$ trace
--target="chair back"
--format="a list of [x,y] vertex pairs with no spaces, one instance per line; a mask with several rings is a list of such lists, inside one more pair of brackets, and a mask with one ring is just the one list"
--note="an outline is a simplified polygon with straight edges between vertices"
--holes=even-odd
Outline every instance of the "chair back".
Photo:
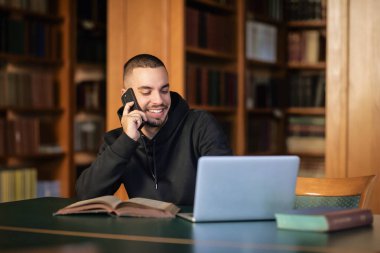
[[365,207],[368,194],[369,194],[370,187],[375,178],[375,175],[371,175],[367,176],[342,178],[312,178],[298,177],[296,187],[296,200],[295,209],[318,207],[324,206],[325,207],[334,207],[353,208],[357,207],[361,208]]

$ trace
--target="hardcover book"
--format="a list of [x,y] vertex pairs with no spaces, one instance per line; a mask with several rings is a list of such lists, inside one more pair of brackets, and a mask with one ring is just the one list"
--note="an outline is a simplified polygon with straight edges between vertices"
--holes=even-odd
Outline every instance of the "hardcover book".
[[126,201],[122,201],[113,195],[109,195],[81,201],[74,203],[63,208],[54,213],[53,215],[85,214],[94,213],[107,213],[112,215],[121,216],[140,217],[163,218],[173,218],[177,214],[180,209],[178,207],[171,203],[150,199],[142,198],[132,198]]
[[373,221],[373,215],[370,209],[365,209],[354,208],[350,209],[323,208],[313,208],[309,209],[300,209],[282,213],[275,214],[278,229],[298,230],[307,231],[324,232],[335,231],[357,227],[371,225]]

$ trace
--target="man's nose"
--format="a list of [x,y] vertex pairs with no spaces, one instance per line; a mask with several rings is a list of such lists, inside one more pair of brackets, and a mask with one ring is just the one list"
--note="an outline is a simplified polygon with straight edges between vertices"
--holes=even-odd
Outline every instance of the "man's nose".
[[163,100],[162,98],[162,94],[158,91],[157,92],[153,92],[152,94],[151,101],[153,104],[162,104]]

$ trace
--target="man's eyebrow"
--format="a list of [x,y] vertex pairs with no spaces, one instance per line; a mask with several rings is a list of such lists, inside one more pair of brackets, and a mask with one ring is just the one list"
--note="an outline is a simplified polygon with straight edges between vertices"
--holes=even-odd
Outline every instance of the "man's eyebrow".
[[[150,86],[141,86],[136,89],[140,90],[150,90],[154,89]],[[167,84],[166,84],[159,88],[161,89],[168,88],[170,86],[168,82]]]

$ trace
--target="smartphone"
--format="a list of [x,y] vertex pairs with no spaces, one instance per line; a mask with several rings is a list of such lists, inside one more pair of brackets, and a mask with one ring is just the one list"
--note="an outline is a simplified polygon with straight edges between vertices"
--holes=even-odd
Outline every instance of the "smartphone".
[[[133,90],[132,88],[128,88],[126,92],[122,95],[121,99],[124,106],[125,106],[126,103],[133,101],[134,103],[130,110],[131,111],[135,110],[139,110],[142,111],[142,110],[138,103]],[[139,128],[139,130],[143,127],[145,122],[143,121]]]
[[143,111],[142,110],[138,103],[133,90],[132,88],[128,88],[126,92],[122,95],[121,99],[124,106],[125,106],[126,103],[133,101],[134,103],[130,111],[137,110]]

